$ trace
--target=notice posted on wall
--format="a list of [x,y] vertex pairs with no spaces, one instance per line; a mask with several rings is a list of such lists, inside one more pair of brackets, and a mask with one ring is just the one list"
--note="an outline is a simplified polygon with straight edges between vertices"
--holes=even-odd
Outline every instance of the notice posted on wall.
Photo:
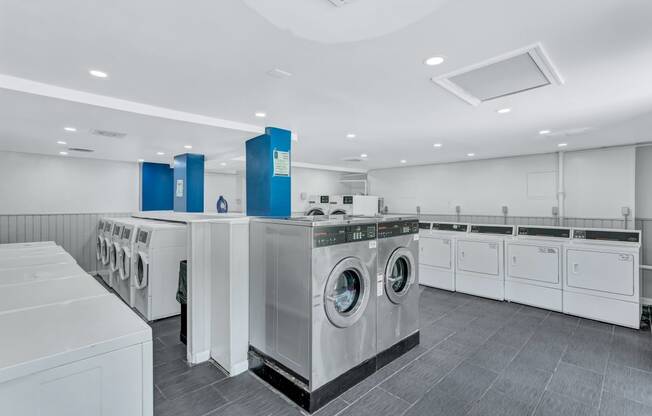
[[184,193],[184,183],[183,179],[178,179],[176,182],[176,197],[180,198],[183,197]]
[[273,155],[273,176],[279,176],[290,177],[290,151],[279,151],[275,149]]

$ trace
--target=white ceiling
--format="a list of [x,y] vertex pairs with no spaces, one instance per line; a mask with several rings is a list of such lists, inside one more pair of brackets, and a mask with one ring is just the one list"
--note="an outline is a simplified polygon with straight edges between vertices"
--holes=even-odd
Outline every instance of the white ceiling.
[[[326,0],[265,0],[180,2],[171,0],[156,0],[98,2],[77,0],[41,1],[0,0],[0,74],[128,101],[244,124],[225,127],[218,123],[203,125],[136,114],[85,104],[0,89],[0,149],[54,153],[64,125],[123,131],[129,135],[119,143],[109,143],[78,132],[76,137],[97,147],[93,157],[125,160],[154,159],[156,150],[180,154],[190,138],[195,150],[217,161],[242,153],[242,142],[263,124],[291,129],[300,138],[294,145],[294,161],[368,169],[395,166],[404,158],[408,165],[463,160],[471,152],[482,158],[556,151],[558,142],[566,142],[569,150],[652,140],[652,24],[652,2],[645,0],[493,0],[426,1],[422,0],[358,0],[337,9]],[[565,85],[545,87],[472,107],[433,83],[431,78],[540,42],[565,80]],[[591,128],[581,135],[539,136],[538,130],[564,131]],[[447,60],[437,68],[423,65],[424,58],[442,54]],[[280,80],[266,74],[276,67],[294,75]],[[107,80],[88,76],[91,67],[109,73]],[[369,154],[367,162],[342,162],[347,157]],[[496,114],[497,108],[512,107],[510,114]],[[259,110],[269,114],[264,121],[253,116]],[[22,90],[7,80],[1,87]],[[356,139],[346,139],[346,133],[356,133]]]

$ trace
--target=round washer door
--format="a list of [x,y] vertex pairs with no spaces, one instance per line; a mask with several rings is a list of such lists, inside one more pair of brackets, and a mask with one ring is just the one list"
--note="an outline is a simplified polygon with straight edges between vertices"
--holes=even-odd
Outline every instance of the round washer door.
[[386,265],[384,282],[385,292],[390,300],[396,304],[402,303],[405,299],[415,280],[416,267],[413,254],[406,247],[402,247],[395,250],[390,257]]
[[130,274],[130,258],[127,253],[127,249],[125,247],[121,247],[118,257],[118,269],[121,281],[127,280]]
[[341,328],[349,327],[355,324],[365,312],[370,296],[370,275],[367,269],[360,259],[353,257],[349,257],[340,261],[332,270],[326,282],[324,297],[324,305],[326,314],[330,322],[334,325]]
[[115,272],[116,271],[118,270],[118,256],[119,246],[115,243],[110,244],[109,261],[111,270]]
[[332,215],[345,215],[348,213],[345,210],[341,209],[335,209],[334,211],[329,214]]
[[101,260],[102,256],[102,250],[103,238],[100,236],[98,236],[96,240],[96,256],[97,260]]
[[325,215],[324,211],[320,208],[315,208],[317,207],[309,209],[306,213],[306,216],[316,216]]
[[134,278],[134,284],[137,289],[143,289],[147,286],[148,280],[149,265],[145,253],[138,253],[136,267],[136,272]]
[[102,253],[101,260],[103,265],[107,265],[109,262],[109,250],[108,243],[105,237],[102,240],[102,244],[101,249]]

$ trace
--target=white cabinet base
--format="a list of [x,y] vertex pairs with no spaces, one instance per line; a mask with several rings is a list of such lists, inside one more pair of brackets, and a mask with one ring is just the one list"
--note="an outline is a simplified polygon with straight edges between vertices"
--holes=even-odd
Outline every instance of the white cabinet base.
[[564,313],[632,328],[639,329],[640,325],[641,308],[640,303],[636,303],[572,292],[564,291],[563,296],[563,311]]
[[559,312],[562,312],[562,290],[548,287],[526,284],[517,281],[505,280],[505,300]]
[[455,291],[455,275],[453,270],[445,270],[421,264],[419,266],[419,283],[426,286],[451,291]]
[[477,296],[503,301],[504,299],[504,279],[492,278],[483,276],[457,272],[455,280],[456,291]]

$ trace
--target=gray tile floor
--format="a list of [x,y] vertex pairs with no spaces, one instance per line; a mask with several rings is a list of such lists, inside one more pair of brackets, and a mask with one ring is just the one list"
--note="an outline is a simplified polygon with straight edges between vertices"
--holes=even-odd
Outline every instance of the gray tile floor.
[[[424,288],[420,301],[421,345],[351,389],[315,414],[321,416],[443,415],[504,416],[652,415],[652,336],[649,331],[635,331],[524,306]],[[174,415],[195,416],[206,415],[217,416],[300,415],[302,411],[249,373],[228,379],[217,367],[210,363],[189,367],[185,361],[185,350],[178,340],[179,318],[173,318],[153,323],[154,345],[155,415],[160,416]]]

